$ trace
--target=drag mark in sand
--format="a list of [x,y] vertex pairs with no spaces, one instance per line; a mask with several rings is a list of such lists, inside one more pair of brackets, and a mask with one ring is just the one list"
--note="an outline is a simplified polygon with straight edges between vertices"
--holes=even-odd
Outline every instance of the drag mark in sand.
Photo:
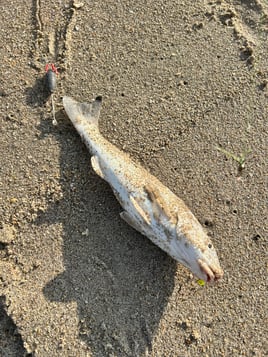
[[32,62],[33,67],[39,70],[43,70],[44,65],[51,62],[56,63],[58,67],[60,67],[62,71],[66,70],[69,55],[70,57],[71,48],[70,44],[72,39],[71,34],[71,30],[75,12],[82,7],[82,3],[78,3],[74,0],[72,0],[63,6],[61,6],[52,1],[33,0],[32,5],[33,27],[34,49],[32,53],[33,63]]

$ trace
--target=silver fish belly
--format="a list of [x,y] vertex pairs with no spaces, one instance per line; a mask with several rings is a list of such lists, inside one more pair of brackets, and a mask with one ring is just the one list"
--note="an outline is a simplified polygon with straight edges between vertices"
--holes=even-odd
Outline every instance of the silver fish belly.
[[92,103],[79,103],[69,97],[63,97],[63,104],[67,114],[92,155],[91,159],[92,167],[98,175],[109,183],[116,197],[123,209],[120,215],[128,224],[148,238],[177,261],[184,265],[197,277],[208,282],[219,280],[223,275],[215,249],[201,225],[182,200],[140,165],[132,160],[128,155],[117,148],[102,136],[98,128],[98,121],[101,105],[101,97],[97,97]]

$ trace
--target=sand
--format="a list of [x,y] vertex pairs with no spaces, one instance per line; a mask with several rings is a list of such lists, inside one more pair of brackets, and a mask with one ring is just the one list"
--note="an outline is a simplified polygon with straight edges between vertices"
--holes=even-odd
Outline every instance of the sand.
[[[0,170],[0,356],[77,356],[106,357],[264,356],[267,351],[267,208],[268,73],[267,66],[268,42],[268,5],[265,0],[239,1],[109,1],[12,0],[0,2],[1,69],[0,106],[1,113]],[[201,287],[191,273],[122,221],[119,216],[120,207],[107,184],[95,175],[90,165],[90,157],[63,110],[62,95],[70,95],[81,102],[102,94],[104,102],[100,120],[101,131],[105,137],[149,170],[186,202],[208,232],[216,248],[225,273],[224,279],[217,285]],[[50,62],[55,63],[59,71],[57,89],[54,96],[58,126],[53,126],[51,102],[44,83],[44,66]]]

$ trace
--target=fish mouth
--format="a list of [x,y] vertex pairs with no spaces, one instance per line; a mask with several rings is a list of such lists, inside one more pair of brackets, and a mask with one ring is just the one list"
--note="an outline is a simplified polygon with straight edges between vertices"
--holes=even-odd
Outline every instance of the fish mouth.
[[222,278],[223,274],[223,272],[221,268],[217,269],[213,268],[207,264],[207,263],[200,259],[199,258],[198,263],[202,273],[205,274],[207,283],[208,282],[213,282],[217,281]]

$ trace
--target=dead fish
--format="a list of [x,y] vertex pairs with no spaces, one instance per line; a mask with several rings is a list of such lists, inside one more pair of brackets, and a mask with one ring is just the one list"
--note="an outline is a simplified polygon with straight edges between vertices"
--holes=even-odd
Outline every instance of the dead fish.
[[148,238],[177,261],[181,263],[200,279],[209,282],[219,280],[224,274],[219,262],[216,251],[211,241],[196,218],[183,201],[179,198],[169,189],[140,165],[136,163],[125,153],[112,144],[101,135],[98,126],[98,121],[101,107],[102,97],[97,97],[92,103],[80,103],[65,95],[62,101],[67,114],[92,155],[91,161],[94,171],[102,178],[108,182],[123,209],[120,215],[128,224]]

